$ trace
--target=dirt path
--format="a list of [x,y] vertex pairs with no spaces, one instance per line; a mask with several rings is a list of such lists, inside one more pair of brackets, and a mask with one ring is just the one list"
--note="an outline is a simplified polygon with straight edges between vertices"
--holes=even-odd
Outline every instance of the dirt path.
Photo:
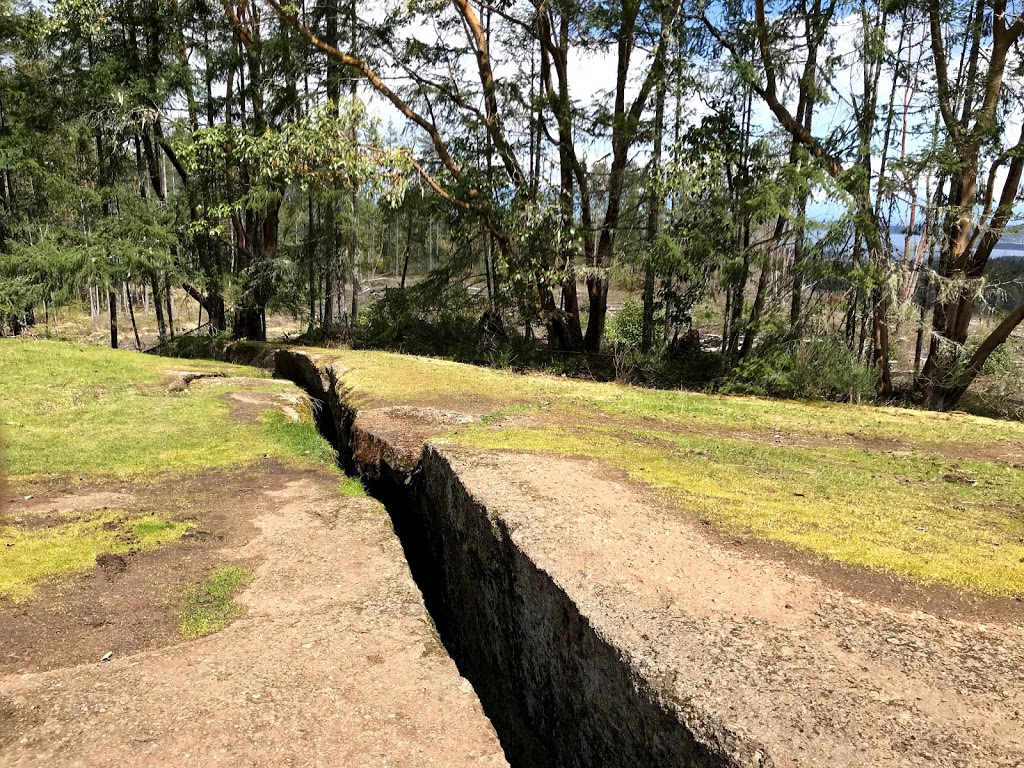
[[223,631],[203,639],[117,655],[107,663],[87,663],[40,672],[9,673],[0,678],[0,763],[4,766],[265,766],[299,765],[308,766],[502,766],[506,764],[496,737],[474,693],[440,645],[383,508],[371,500],[338,496],[335,476],[310,470],[277,483],[250,477],[251,491],[236,498],[243,518],[250,509],[257,533],[245,543],[219,551],[226,560],[256,563],[256,578],[241,597],[247,615]]

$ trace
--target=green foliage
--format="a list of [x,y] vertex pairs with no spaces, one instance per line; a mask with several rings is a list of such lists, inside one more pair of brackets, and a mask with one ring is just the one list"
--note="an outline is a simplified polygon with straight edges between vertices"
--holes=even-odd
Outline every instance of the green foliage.
[[433,273],[417,285],[406,288],[387,288],[381,297],[360,316],[358,343],[362,346],[373,348],[410,349],[422,354],[461,357],[474,357],[479,354],[483,335],[479,322],[482,310],[480,302],[472,296],[461,281],[453,279],[448,269]]
[[185,596],[185,606],[179,615],[179,629],[182,635],[191,638],[199,637],[219,631],[229,625],[231,621],[241,615],[245,609],[233,599],[241,590],[254,579],[253,571],[237,566],[227,566],[214,571],[203,581],[189,588]]
[[630,349],[639,349],[642,343],[643,321],[643,308],[640,302],[632,297],[628,297],[621,308],[612,318],[609,326],[608,340],[614,344],[619,343]]
[[167,342],[159,348],[158,353],[173,358],[218,360],[224,347],[230,340],[230,335],[227,331],[215,334],[195,334],[179,336]]
[[995,349],[989,356],[981,370],[981,374],[987,376],[1016,375],[1020,373],[1020,365],[1014,359],[1011,350],[1006,343]]
[[832,335],[806,340],[795,340],[777,331],[766,335],[750,357],[743,361],[729,376],[720,389],[724,393],[765,395],[779,397],[810,399],[824,399],[845,402],[859,402],[874,398],[877,375],[873,368],[860,363],[841,338]]
[[644,354],[638,346],[619,349],[615,351],[615,380],[630,385],[671,389],[682,387],[700,389],[713,385],[722,376],[723,360],[719,353],[703,349],[696,332],[681,336],[666,345]]
[[[202,179],[211,189],[222,190],[225,194],[208,200],[202,207],[202,218],[193,225],[194,230],[220,234],[230,216],[248,210],[260,210],[292,185],[303,191],[354,190],[362,197],[393,205],[400,201],[406,190],[409,156],[406,151],[388,146],[361,100],[352,97],[338,105],[328,103],[277,129],[268,127],[262,133],[252,134],[228,125],[219,125],[198,130],[179,149],[181,159],[193,178]],[[225,182],[240,172],[248,181],[247,185],[233,187]]]

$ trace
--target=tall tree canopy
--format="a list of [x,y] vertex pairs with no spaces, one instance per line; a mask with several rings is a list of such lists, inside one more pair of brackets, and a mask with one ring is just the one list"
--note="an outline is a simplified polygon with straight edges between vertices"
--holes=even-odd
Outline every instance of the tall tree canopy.
[[[0,15],[0,325],[13,332],[34,322],[36,311],[81,298],[110,310],[112,343],[118,344],[118,305],[152,296],[163,336],[174,334],[172,294],[181,289],[198,301],[212,327],[264,339],[267,311],[299,313],[321,335],[350,334],[376,281],[392,286],[367,323],[407,321],[421,304],[456,295],[431,288],[483,281],[480,329],[502,334],[517,323],[564,353],[599,353],[623,335],[608,326],[612,282],[638,292],[638,354],[675,355],[710,299],[718,309],[717,370],[745,372],[771,346],[831,338],[873,369],[879,396],[889,398],[909,370],[922,401],[935,410],[954,407],[991,357],[1024,320],[1024,304],[1000,302],[998,323],[980,330],[977,319],[993,291],[993,256],[1019,220],[1024,164],[1024,10],[1005,0],[870,2],[866,0],[541,0],[294,3],[280,0],[59,0],[47,6],[3,0]],[[909,327],[917,344],[901,344]]]

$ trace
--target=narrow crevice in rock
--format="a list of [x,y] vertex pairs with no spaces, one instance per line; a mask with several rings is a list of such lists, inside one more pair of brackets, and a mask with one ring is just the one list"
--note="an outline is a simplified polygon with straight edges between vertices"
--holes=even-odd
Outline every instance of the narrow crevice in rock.
[[668,695],[671,685],[660,686],[640,673],[641,662],[601,634],[558,583],[522,549],[500,516],[493,515],[467,490],[445,453],[427,445],[417,460],[399,452],[382,437],[357,428],[355,410],[331,368],[321,368],[309,355],[281,349],[274,356],[274,373],[303,387],[316,402],[314,410],[321,433],[335,446],[342,468],[362,478],[369,492],[386,507],[441,640],[463,676],[471,682],[513,768],[634,768],[640,766],[765,767],[773,762],[756,743],[741,738],[714,717]]

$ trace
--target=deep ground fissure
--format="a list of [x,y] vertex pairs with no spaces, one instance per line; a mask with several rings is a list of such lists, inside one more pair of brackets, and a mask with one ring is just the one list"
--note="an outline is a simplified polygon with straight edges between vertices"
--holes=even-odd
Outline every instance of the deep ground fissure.
[[453,633],[453,618],[445,599],[443,567],[436,559],[429,544],[428,532],[421,516],[417,514],[415,493],[416,469],[402,483],[382,472],[380,477],[372,478],[361,476],[353,460],[350,449],[339,437],[338,418],[326,400],[311,388],[301,375],[286,376],[303,389],[310,398],[316,426],[319,432],[334,448],[339,466],[347,475],[360,478],[368,494],[384,506],[400,543],[412,577],[420,592],[441,643],[463,677],[470,682],[498,736],[510,768],[541,768],[555,765],[550,759],[541,759],[547,753],[542,741],[519,723],[510,723],[495,710],[494,703],[501,692],[481,688],[480,682],[460,655]]
[[[273,356],[273,373],[298,385],[316,401],[313,409],[319,429],[336,450],[340,467],[362,480],[369,493],[385,506],[440,640],[462,676],[472,685],[512,768],[638,768],[642,766],[685,766],[695,768],[765,768],[772,763],[762,749],[673,697],[669,690],[644,676],[631,653],[600,631],[558,582],[526,552],[505,520],[468,489],[448,454],[428,444],[418,448],[415,461],[384,436],[358,427],[349,392],[330,367],[323,368],[302,352],[278,349]],[[240,355],[232,361],[251,363],[250,355]]]

